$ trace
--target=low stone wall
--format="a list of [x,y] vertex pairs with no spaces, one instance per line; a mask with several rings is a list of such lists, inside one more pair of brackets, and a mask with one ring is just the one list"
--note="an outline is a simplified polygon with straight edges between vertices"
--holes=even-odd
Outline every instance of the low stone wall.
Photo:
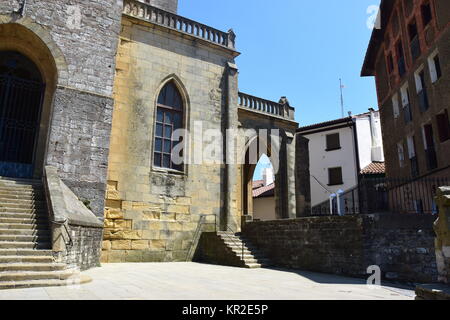
[[63,254],[63,261],[69,265],[78,267],[81,270],[86,270],[100,265],[101,248],[101,244],[103,236],[103,232],[102,228],[97,228],[73,225],[69,225],[69,228],[72,235],[72,245],[68,245],[65,252]]
[[315,217],[308,217],[291,220],[284,220],[247,223],[243,229],[243,236],[252,241],[259,249],[263,250],[276,266],[360,277],[368,277],[367,267],[373,265],[380,266],[383,279],[413,282],[432,282],[436,280],[437,276],[434,248],[434,234],[432,226],[436,217],[421,215],[404,215],[392,214],[390,215],[375,215]]
[[43,179],[49,213],[52,236],[52,250],[57,262],[65,263],[71,267],[75,267],[84,270],[100,265],[101,246],[103,235],[103,222],[96,217],[76,196],[61,180],[55,167],[46,166]]

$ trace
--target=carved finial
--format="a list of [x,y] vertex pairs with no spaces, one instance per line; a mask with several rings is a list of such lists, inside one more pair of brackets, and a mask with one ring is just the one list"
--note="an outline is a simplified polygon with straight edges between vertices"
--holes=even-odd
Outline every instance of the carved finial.
[[236,35],[232,28],[228,32],[228,47],[233,48],[234,50],[235,46]]

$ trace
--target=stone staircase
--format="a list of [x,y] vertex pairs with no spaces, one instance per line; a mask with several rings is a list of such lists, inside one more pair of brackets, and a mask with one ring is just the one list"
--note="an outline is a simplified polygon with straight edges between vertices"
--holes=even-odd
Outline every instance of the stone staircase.
[[218,237],[223,241],[229,250],[230,250],[240,259],[242,267],[254,269],[257,268],[269,267],[271,264],[269,260],[264,255],[261,251],[251,244],[249,240],[242,237],[240,233],[226,232],[217,232]]
[[0,177],[0,289],[22,288],[27,287],[57,286],[80,283],[79,270],[69,269],[65,263],[55,263],[51,247],[51,234],[49,227],[48,215],[42,183],[38,180],[17,180]]

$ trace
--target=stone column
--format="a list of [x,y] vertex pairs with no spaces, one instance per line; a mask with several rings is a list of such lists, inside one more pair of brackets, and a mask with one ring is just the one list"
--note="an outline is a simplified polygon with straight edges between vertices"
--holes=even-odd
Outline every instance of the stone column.
[[295,174],[297,211],[297,217],[303,217],[311,215],[311,194],[310,187],[309,154],[309,140],[301,135],[297,134],[295,139],[296,141],[296,149],[295,160],[296,170]]
[[437,200],[439,208],[439,217],[434,224],[434,229],[438,238],[435,239],[435,246],[439,281],[450,285],[450,187],[442,187],[438,189]]
[[287,157],[286,161],[287,169],[287,175],[286,179],[287,185],[286,189],[287,195],[287,218],[292,219],[296,218],[297,213],[296,204],[296,179],[295,170],[296,164],[295,166],[296,151],[295,134],[290,132],[286,132],[287,139],[286,144],[286,149]]
[[[236,212],[237,214],[237,202],[235,198],[237,182],[236,145],[231,140],[225,142],[224,150],[225,158],[225,192],[223,213],[220,222],[221,229],[225,230],[227,226],[237,231],[242,221],[237,221]],[[226,81],[227,85],[226,90],[226,97],[225,130],[224,134],[226,134],[226,130],[235,130],[237,133],[238,123],[238,68],[234,63],[228,62],[226,70]]]

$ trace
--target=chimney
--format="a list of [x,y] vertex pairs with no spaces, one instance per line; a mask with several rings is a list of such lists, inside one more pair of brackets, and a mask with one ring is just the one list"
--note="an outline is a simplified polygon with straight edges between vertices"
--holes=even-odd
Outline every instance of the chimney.
[[273,168],[264,168],[263,171],[262,176],[263,174],[264,185],[267,186],[273,183],[274,183],[274,173]]

